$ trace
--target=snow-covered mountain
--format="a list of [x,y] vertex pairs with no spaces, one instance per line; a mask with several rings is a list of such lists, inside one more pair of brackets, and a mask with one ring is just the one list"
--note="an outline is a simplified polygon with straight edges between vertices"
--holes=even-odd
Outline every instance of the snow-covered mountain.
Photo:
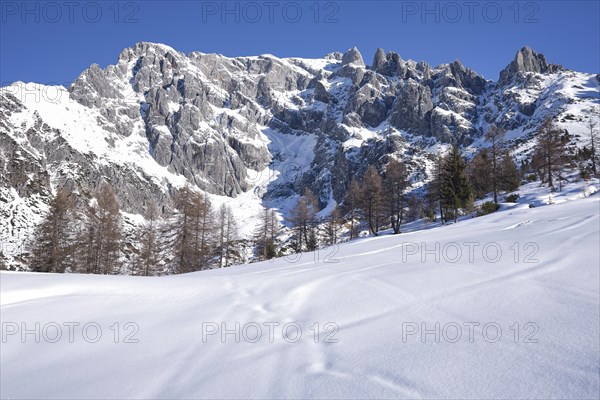
[[599,360],[599,195],[582,198],[579,183],[560,192],[564,203],[541,207],[549,191],[533,183],[522,192],[521,204],[504,205],[497,213],[448,226],[374,238],[365,238],[318,251],[254,264],[168,277],[142,277],[0,272],[0,300],[3,341],[0,350],[0,398],[120,399],[131,398],[224,398],[319,398],[431,398],[544,398],[578,399],[597,398],[600,389]]
[[214,201],[232,203],[246,234],[250,232],[268,191],[270,203],[284,215],[304,187],[311,187],[326,210],[341,200],[352,176],[363,172],[370,163],[382,169],[391,157],[402,159],[408,165],[415,188],[427,181],[431,152],[449,143],[473,148],[486,145],[481,136],[492,121],[504,127],[520,156],[525,158],[535,131],[543,118],[549,114],[577,140],[594,105],[598,105],[599,75],[572,71],[546,62],[545,57],[526,47],[520,50],[513,61],[501,72],[498,82],[486,80],[457,61],[433,67],[424,62],[405,61],[396,53],[378,50],[370,67],[366,65],[356,47],[343,53],[332,53],[320,59],[280,58],[269,55],[233,58],[195,52],[186,55],[162,44],[142,42],[122,51],[116,64],[103,69],[94,64],[82,73],[68,88],[18,82],[0,90],[0,239],[7,254],[16,251],[44,211],[52,193],[64,185],[80,193],[82,201],[90,197],[104,180],[111,182],[126,216],[133,221],[150,199],[169,207],[178,188],[188,182],[210,193]]

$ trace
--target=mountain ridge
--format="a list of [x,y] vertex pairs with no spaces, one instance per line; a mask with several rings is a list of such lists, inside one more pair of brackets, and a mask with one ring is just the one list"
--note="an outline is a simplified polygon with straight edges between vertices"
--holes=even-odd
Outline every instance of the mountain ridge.
[[598,75],[575,72],[546,62],[545,57],[524,46],[501,73],[498,82],[487,80],[457,61],[433,67],[424,62],[405,61],[396,53],[377,50],[371,66],[366,66],[358,49],[332,53],[320,59],[280,58],[268,55],[234,58],[197,52],[181,53],[166,45],[140,41],[120,52],[117,63],[103,68],[93,63],[67,88],[16,83],[0,90],[0,150],[4,160],[0,185],[0,214],[5,222],[0,241],[14,243],[28,237],[53,192],[64,186],[78,193],[83,201],[91,196],[103,181],[111,182],[125,213],[140,214],[151,199],[169,208],[178,189],[187,182],[211,194],[217,202],[233,202],[244,209],[238,216],[243,223],[252,226],[253,214],[258,215],[266,192],[283,220],[304,188],[311,187],[326,210],[341,201],[352,176],[361,175],[370,163],[382,171],[390,158],[402,159],[409,169],[414,190],[427,182],[434,152],[453,143],[461,146],[467,154],[486,144],[482,134],[491,122],[507,129],[507,142],[519,158],[526,158],[536,129],[544,117],[551,116],[576,139],[584,132],[584,123],[598,103]]

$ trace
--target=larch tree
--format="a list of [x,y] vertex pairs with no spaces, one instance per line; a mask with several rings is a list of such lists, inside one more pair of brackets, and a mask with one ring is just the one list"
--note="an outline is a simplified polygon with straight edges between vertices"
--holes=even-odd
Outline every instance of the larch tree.
[[304,250],[311,251],[317,249],[317,235],[316,231],[318,223],[317,214],[318,210],[318,201],[310,189],[306,188],[303,195],[299,198],[295,206],[291,211],[289,220],[292,225],[294,247],[297,253]]
[[75,201],[70,192],[65,189],[59,189],[50,203],[49,211],[48,212],[38,227],[34,236],[34,242],[31,253],[30,265],[32,270],[38,272],[54,272],[61,273],[68,269],[74,269],[74,262],[72,254],[75,242],[73,222],[75,215]]
[[371,165],[368,168],[362,180],[361,184],[362,188],[361,193],[361,203],[362,213],[368,225],[370,233],[377,236],[383,217],[383,199],[382,180],[375,167]]
[[429,195],[432,204],[437,204],[437,208],[439,209],[441,223],[444,224],[446,221],[446,216],[444,204],[443,187],[444,173],[444,169],[445,157],[440,153],[435,156],[433,167],[433,173],[432,179],[429,185]]
[[349,222],[349,239],[351,240],[358,237],[358,231],[360,224],[360,203],[362,194],[361,192],[361,188],[357,180],[353,177],[345,196],[343,205],[345,213],[345,217]]
[[122,223],[118,201],[112,188],[108,183],[104,183],[96,196],[87,207],[82,223],[83,228],[80,233],[81,252],[83,253],[79,258],[83,263],[84,270],[89,273],[100,274],[110,274],[120,271],[121,259]]
[[214,223],[214,214],[212,206],[207,193],[199,194],[193,196],[194,203],[193,210],[193,224],[196,261],[196,270],[200,270],[209,268],[209,261],[214,251],[214,235],[216,227]]
[[498,186],[500,178],[500,166],[502,153],[501,148],[501,143],[505,135],[505,131],[496,124],[491,124],[485,134],[485,138],[490,142],[489,152],[489,156],[491,171],[492,187],[494,203],[498,204]]
[[160,261],[161,245],[159,237],[160,233],[160,226],[159,211],[156,203],[150,202],[146,208],[144,213],[145,221],[141,229],[141,239],[140,237],[141,246],[139,256],[139,261],[138,272],[145,276],[149,276],[157,274],[158,272]]
[[547,183],[549,187],[554,188],[554,178],[560,179],[559,175],[566,163],[566,149],[563,141],[561,132],[554,124],[551,117],[547,117],[538,130],[537,135],[536,147],[534,153],[533,160],[533,164],[542,180],[542,183]]
[[271,259],[275,257],[277,253],[277,242],[279,235],[280,225],[276,218],[275,211],[268,207],[268,201],[261,214],[259,224],[256,228],[253,237],[257,255],[260,261]]
[[341,214],[340,209],[336,206],[329,216],[325,219],[324,224],[322,229],[324,241],[327,245],[333,245],[337,243],[339,239],[341,227]]
[[198,244],[200,235],[198,231],[199,219],[198,217],[199,213],[196,208],[200,195],[194,192],[189,185],[185,185],[177,194],[175,198],[175,203],[176,211],[171,223],[175,238],[174,245],[174,261],[173,272],[178,274],[196,271],[199,269],[198,264]]
[[394,234],[399,234],[401,225],[404,219],[404,213],[406,206],[406,200],[404,192],[408,186],[407,175],[404,164],[399,161],[393,159],[388,163],[383,181],[383,192],[385,196],[385,201],[387,206],[390,224]]
[[592,115],[590,115],[587,125],[589,137],[590,151],[590,158],[592,165],[592,171],[594,176],[598,176],[597,165],[597,155],[596,148],[598,145],[598,140],[599,140],[596,127],[597,127],[598,111],[596,110],[592,110]]
[[219,208],[219,228],[218,245],[219,267],[227,267],[231,265],[231,260],[238,255],[238,249],[236,244],[239,239],[239,231],[236,220],[230,207],[224,204]]

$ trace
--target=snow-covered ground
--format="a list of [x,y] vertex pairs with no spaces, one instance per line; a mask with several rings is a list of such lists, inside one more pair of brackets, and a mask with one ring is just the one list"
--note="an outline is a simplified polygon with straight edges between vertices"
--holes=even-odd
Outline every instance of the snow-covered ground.
[[524,202],[483,217],[464,220],[457,224],[396,235],[363,239],[293,258],[183,275],[154,278],[0,272],[2,336],[0,380],[1,398],[590,398],[599,398],[600,314],[600,197],[596,193],[589,197],[531,208]]

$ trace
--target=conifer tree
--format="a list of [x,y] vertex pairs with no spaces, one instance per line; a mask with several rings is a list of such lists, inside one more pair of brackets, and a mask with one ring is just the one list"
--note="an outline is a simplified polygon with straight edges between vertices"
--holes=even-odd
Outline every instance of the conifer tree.
[[328,245],[333,245],[337,243],[339,239],[341,224],[341,214],[339,209],[340,208],[336,207],[325,220],[323,228],[323,234],[324,242]]
[[383,191],[385,195],[390,223],[392,229],[394,234],[400,233],[400,227],[404,218],[404,213],[406,206],[406,200],[404,192],[408,185],[406,172],[404,166],[404,164],[396,160],[392,160],[388,164],[383,182]]
[[494,203],[498,204],[498,186],[500,178],[500,167],[499,167],[501,156],[501,149],[500,144],[505,134],[504,130],[493,123],[488,129],[485,135],[485,137],[491,144],[489,151],[489,156],[491,171],[492,187]]
[[173,230],[175,234],[175,264],[173,269],[175,273],[184,273],[202,270],[210,267],[209,263],[214,249],[213,243],[215,226],[213,222],[213,215],[212,206],[207,194],[197,193],[187,185],[178,192],[176,199],[177,212],[173,221]]
[[207,193],[195,194],[193,197],[193,207],[192,220],[194,236],[194,252],[196,261],[194,270],[200,270],[208,268],[210,259],[214,252],[214,234],[216,227],[214,223],[214,213]]
[[310,189],[306,188],[303,195],[299,198],[293,210],[291,210],[289,219],[292,225],[294,245],[296,252],[300,252],[304,250],[311,251],[317,249],[317,237],[316,230],[318,222],[317,216],[318,208],[318,201]]
[[437,208],[439,211],[441,223],[444,224],[446,220],[446,216],[443,193],[443,186],[444,168],[445,158],[441,153],[436,155],[433,161],[433,165],[432,178],[428,185],[427,195],[430,218],[435,219],[435,209]]
[[141,247],[139,257],[139,271],[142,275],[147,276],[155,275],[158,271],[160,260],[160,253],[161,249],[159,237],[160,233],[159,218],[159,212],[158,208],[154,202],[151,202],[146,208],[144,215],[145,219],[144,225],[141,228]]
[[554,188],[554,178],[559,178],[560,172],[567,162],[565,144],[562,138],[561,132],[553,123],[551,117],[547,117],[542,124],[537,133],[537,139],[536,146],[533,158],[533,164],[542,180],[542,183],[547,183],[549,187]]
[[239,230],[232,211],[230,207],[224,204],[223,204],[219,211],[219,232],[218,243],[219,267],[229,267],[233,258],[237,255],[238,251],[236,244],[238,240]]
[[174,249],[174,262],[173,273],[181,273],[190,272],[194,270],[193,249],[192,214],[193,212],[192,191],[188,184],[176,194],[175,201],[176,212],[172,224],[175,236]]
[[358,237],[358,230],[360,223],[360,203],[362,194],[360,186],[357,180],[353,177],[345,197],[344,202],[345,217],[349,222],[349,239],[351,240]]
[[472,202],[472,189],[468,178],[466,174],[466,164],[457,146],[453,146],[451,152],[445,160],[443,168],[442,185],[442,194],[444,206],[449,209],[453,210],[454,220],[456,223],[458,216],[459,209],[470,209]]
[[493,173],[491,166],[492,164],[490,158],[491,157],[489,148],[483,148],[476,154],[468,165],[468,175],[473,187],[474,194],[479,198],[483,198],[487,194],[493,191],[493,181],[492,177]]
[[521,175],[519,170],[516,164],[513,159],[508,152],[505,152],[502,159],[500,168],[501,172],[500,179],[498,183],[499,189],[505,191],[510,192],[518,189],[521,183]]
[[267,201],[262,213],[259,224],[254,233],[254,241],[259,262],[260,261],[271,259],[275,257],[277,252],[277,241],[279,236],[280,226],[273,209],[269,208],[268,201],[268,196]]
[[42,272],[56,272],[60,273],[65,272],[66,268],[74,269],[72,252],[75,242],[73,222],[75,217],[75,204],[74,197],[65,189],[59,189],[57,193],[50,203],[50,207],[48,212],[41,223],[38,227],[34,236],[34,243],[31,254],[30,264],[33,271]]
[[597,124],[598,114],[599,110],[595,109],[597,110],[592,110],[592,115],[590,115],[587,126],[589,132],[590,154],[590,158],[592,165],[592,171],[594,176],[598,176],[597,163],[597,153],[596,148],[598,144]]
[[368,168],[361,183],[362,188],[361,193],[361,203],[362,213],[368,225],[370,233],[377,236],[383,218],[382,180],[375,167],[371,165]]
[[118,201],[112,188],[108,183],[104,183],[96,196],[87,207],[85,214],[81,220],[82,228],[80,232],[80,249],[78,258],[85,272],[97,274],[110,274],[120,271],[121,261],[122,223]]

